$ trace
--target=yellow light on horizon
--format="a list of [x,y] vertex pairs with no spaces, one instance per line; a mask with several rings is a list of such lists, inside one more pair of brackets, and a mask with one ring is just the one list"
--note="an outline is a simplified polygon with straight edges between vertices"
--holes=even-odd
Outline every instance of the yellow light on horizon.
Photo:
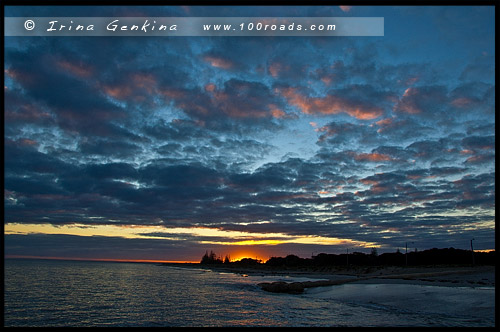
[[[374,242],[364,242],[341,238],[316,236],[293,236],[282,233],[259,233],[236,231],[223,230],[216,228],[201,227],[185,228],[179,227],[173,228],[169,228],[159,225],[105,225],[97,224],[93,225],[75,224],[56,225],[50,224],[36,224],[6,223],[4,229],[4,234],[19,234],[23,235],[39,233],[40,234],[55,234],[85,236],[96,236],[119,237],[130,239],[137,238],[143,239],[147,238],[154,239],[183,240],[183,235],[187,235],[201,238],[197,241],[202,244],[224,245],[247,246],[291,244],[340,245],[349,245],[366,248],[379,247],[381,246]],[[204,236],[212,238],[211,240],[203,240]]]

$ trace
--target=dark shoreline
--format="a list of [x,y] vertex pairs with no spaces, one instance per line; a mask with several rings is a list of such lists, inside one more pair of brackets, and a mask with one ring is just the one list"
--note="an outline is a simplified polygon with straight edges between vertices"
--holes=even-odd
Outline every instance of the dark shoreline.
[[333,267],[321,269],[313,268],[281,268],[265,266],[235,266],[219,264],[208,265],[197,263],[162,263],[161,265],[180,268],[199,269],[216,272],[234,273],[243,276],[278,276],[311,279],[307,281],[280,282],[265,282],[258,285],[264,290],[274,292],[282,292],[300,294],[304,288],[339,285],[347,283],[399,283],[454,287],[495,287],[495,266],[487,265],[482,266],[456,265],[423,266],[415,267],[380,266],[376,267],[365,266],[341,267]]

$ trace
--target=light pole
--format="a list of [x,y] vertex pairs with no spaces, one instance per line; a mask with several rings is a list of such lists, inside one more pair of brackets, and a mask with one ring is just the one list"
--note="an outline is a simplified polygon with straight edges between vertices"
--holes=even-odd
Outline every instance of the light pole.
[[472,254],[472,265],[473,267],[475,263],[474,258],[473,240],[475,240],[473,237],[470,241],[470,245]]
[[[408,242],[406,242],[405,245],[405,262],[406,266],[408,265],[407,252],[407,244]],[[415,242],[410,242],[412,244]]]

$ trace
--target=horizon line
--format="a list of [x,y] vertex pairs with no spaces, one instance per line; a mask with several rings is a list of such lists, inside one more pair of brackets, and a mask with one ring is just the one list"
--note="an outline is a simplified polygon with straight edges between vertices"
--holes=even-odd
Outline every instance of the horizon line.
[[[71,257],[45,256],[23,255],[8,254],[4,255],[4,259],[27,259],[50,260],[56,260],[79,261],[90,261],[101,262],[142,263],[166,263],[189,264],[195,264],[200,263],[200,261],[178,260],[165,260],[143,259],[129,259],[107,258],[93,258]],[[495,249],[477,249],[473,252],[490,252],[495,251]],[[249,257],[243,257],[246,258],[251,258]],[[237,260],[244,259],[241,258]]]
[[80,261],[95,261],[114,262],[145,263],[191,263],[189,264],[195,263],[199,263],[199,261],[190,261],[186,260],[182,261],[168,260],[141,259],[126,259],[104,258],[91,258],[69,257],[45,256],[21,255],[9,255],[4,255],[4,259],[28,259],[51,260],[57,260]]

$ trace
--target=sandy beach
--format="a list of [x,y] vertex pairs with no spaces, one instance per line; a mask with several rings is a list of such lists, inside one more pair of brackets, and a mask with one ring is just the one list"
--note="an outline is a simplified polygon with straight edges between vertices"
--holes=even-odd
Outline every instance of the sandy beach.
[[302,279],[339,281],[339,283],[347,282],[364,283],[388,283],[430,285],[456,287],[495,287],[495,266],[437,266],[415,267],[352,267],[348,269],[326,269],[322,270],[306,269],[272,269],[255,267],[236,267],[213,266],[205,268],[217,271],[231,272],[243,275],[274,276],[287,276],[291,278],[298,278]]
[[340,313],[333,322],[343,326],[414,326],[455,327],[495,327],[495,266],[415,266],[409,267],[381,266],[352,266],[348,269],[332,267],[318,269],[314,267],[302,268],[274,268],[267,266],[234,266],[194,264],[188,268],[202,269],[210,273],[235,274],[242,284],[250,284],[261,289],[263,297],[278,301],[283,298],[300,303],[304,301],[313,307],[322,302],[323,308],[336,308],[328,310],[328,314]]

